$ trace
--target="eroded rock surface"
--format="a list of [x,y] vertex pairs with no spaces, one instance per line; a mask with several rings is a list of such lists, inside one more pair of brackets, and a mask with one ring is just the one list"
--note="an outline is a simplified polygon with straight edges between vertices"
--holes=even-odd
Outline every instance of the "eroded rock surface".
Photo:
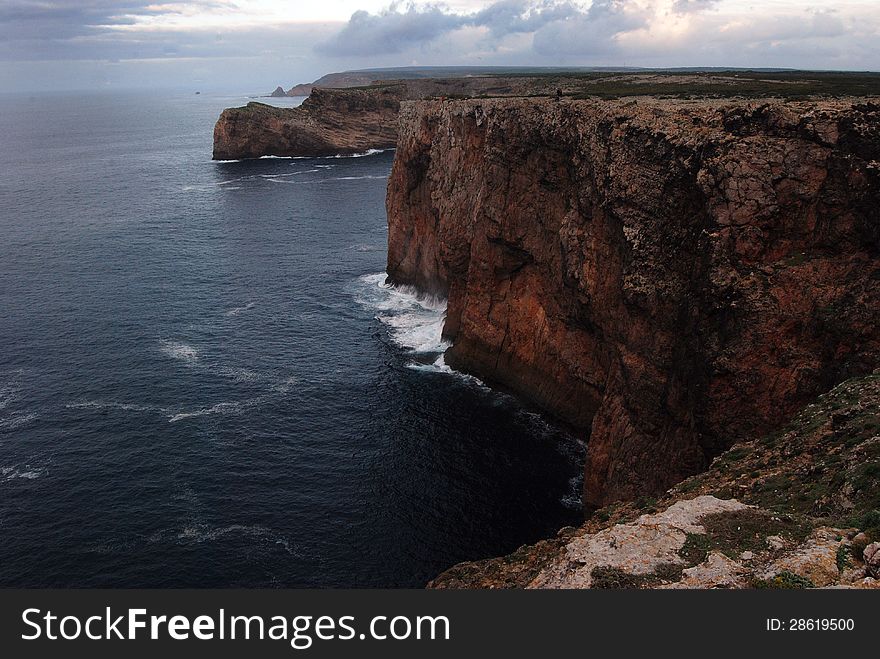
[[397,115],[402,91],[397,85],[367,90],[353,89],[313,90],[310,96],[298,108],[280,108],[253,102],[242,108],[231,108],[223,111],[214,128],[213,159],[218,160],[256,158],[268,155],[281,156],[322,156],[361,153],[371,149],[394,148],[397,137]]
[[446,363],[523,396],[590,437],[583,495],[588,508],[654,494],[701,470],[733,442],[772,431],[841,380],[874,370],[880,349],[880,105],[850,100],[799,101],[671,100],[641,98],[624,101],[508,99],[403,102],[399,140],[388,196],[390,279],[449,297],[445,336],[453,342]]
[[576,537],[566,544],[564,557],[546,568],[528,584],[529,587],[548,588],[589,588],[593,582],[594,571],[598,569],[617,570],[635,576],[654,574],[660,567],[686,565],[679,553],[686,543],[688,534],[706,533],[700,522],[707,515],[746,509],[746,506],[735,500],[724,501],[711,496],[702,496],[691,500],[677,502],[661,513],[641,516],[632,523],[615,525],[593,534]]

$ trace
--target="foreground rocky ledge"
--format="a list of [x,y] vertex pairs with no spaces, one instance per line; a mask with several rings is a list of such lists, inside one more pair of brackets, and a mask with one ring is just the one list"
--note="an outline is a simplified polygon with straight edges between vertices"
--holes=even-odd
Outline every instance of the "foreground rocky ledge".
[[449,297],[444,336],[454,344],[446,353],[447,364],[521,395],[589,437],[584,496],[588,508],[655,494],[702,470],[734,442],[770,432],[845,378],[873,372],[880,352],[880,105],[858,100],[668,100],[642,97],[629,100],[482,99],[404,102],[401,106],[400,135],[387,198],[389,237],[388,273],[393,281]]
[[458,565],[441,575],[428,586],[436,588],[796,588],[826,587],[879,588],[880,580],[880,374],[847,381],[811,405],[783,431],[742,444],[716,459],[707,472],[682,483],[657,500],[649,499],[600,509],[583,527],[564,529],[556,538],[521,548],[511,556]]

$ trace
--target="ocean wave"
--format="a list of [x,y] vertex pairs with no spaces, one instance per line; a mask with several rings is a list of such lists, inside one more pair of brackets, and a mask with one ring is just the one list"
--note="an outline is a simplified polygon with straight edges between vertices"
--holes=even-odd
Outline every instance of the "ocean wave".
[[175,423],[183,420],[201,417],[218,415],[235,416],[239,415],[245,411],[263,404],[268,400],[268,396],[261,396],[240,401],[230,401],[217,403],[209,407],[188,411],[179,412],[169,415],[169,423]]
[[170,528],[157,530],[146,537],[116,538],[85,548],[86,552],[104,555],[135,550],[145,542],[149,544],[201,544],[214,542],[228,536],[241,536],[257,540],[270,547],[276,547],[288,554],[294,556],[300,555],[300,549],[284,535],[270,528],[258,525],[244,525],[234,524],[222,527],[214,527],[198,522],[194,522],[178,528]]
[[[445,355],[441,354],[433,363],[421,363],[415,362],[407,364],[407,368],[418,371],[437,373],[453,376],[486,391],[494,391],[480,379],[475,376],[455,370],[446,364],[445,359]],[[493,392],[497,395],[504,395],[499,392]]]
[[326,158],[336,159],[349,158],[358,158],[367,157],[395,150],[393,147],[388,149],[369,149],[365,152],[352,154],[339,154],[331,156],[327,156]]
[[571,478],[568,480],[569,490],[560,500],[563,506],[569,509],[580,511],[583,509],[582,495],[583,485],[583,472]]
[[4,379],[13,376],[0,386],[0,410],[5,409],[11,403],[17,399],[21,389],[20,381],[24,370],[19,369],[14,371],[6,371],[4,374]]
[[31,413],[14,413],[9,416],[0,420],[0,432],[8,432],[22,427],[29,424],[38,418],[37,414]]
[[323,179],[319,182],[338,181],[368,180],[387,179],[389,175],[363,175],[359,176],[348,176],[329,178],[327,179]]
[[167,356],[171,358],[189,363],[193,363],[199,360],[199,351],[194,347],[183,342],[167,340],[162,340],[160,343],[160,351]]
[[[363,152],[351,154],[339,154],[327,156],[290,156],[264,155],[257,158],[261,160],[268,159],[295,160],[328,159],[359,158],[367,157],[387,152],[395,151],[395,147],[386,149],[369,149]],[[213,160],[209,162],[220,164],[229,163],[239,163],[254,159],[229,159],[227,160]]]
[[286,174],[258,175],[262,178],[271,183],[288,184],[300,183],[300,181],[290,180],[286,180],[289,178],[300,174],[315,173],[322,171],[318,169],[314,169],[308,170]]
[[16,387],[6,385],[0,388],[0,410],[4,409],[18,397],[18,393],[20,390]]
[[291,555],[299,555],[299,550],[286,536],[270,528],[259,525],[251,525],[233,524],[221,527],[215,527],[197,522],[175,529],[164,529],[152,534],[148,539],[148,543],[155,544],[171,542],[179,544],[200,544],[214,542],[229,536],[242,536],[263,542],[269,545],[276,546]]
[[236,316],[242,313],[253,309],[256,304],[255,302],[249,302],[245,304],[245,305],[233,308],[225,312],[225,316]]
[[403,286],[391,286],[385,283],[387,275],[381,273],[361,277],[358,282],[357,302],[367,309],[377,312],[376,318],[388,328],[390,337],[397,345],[414,353],[442,353],[451,345],[442,339],[442,331],[446,313],[446,299],[420,294],[415,288]]
[[65,404],[65,407],[69,409],[110,409],[123,411],[146,412],[165,412],[164,408],[161,408],[153,406],[130,403],[125,403],[114,401],[79,401]]
[[22,471],[17,467],[4,467],[0,468],[0,477],[2,477],[4,481],[11,481],[16,479],[33,480],[39,478],[45,474],[45,470],[30,468],[30,466],[25,466]]

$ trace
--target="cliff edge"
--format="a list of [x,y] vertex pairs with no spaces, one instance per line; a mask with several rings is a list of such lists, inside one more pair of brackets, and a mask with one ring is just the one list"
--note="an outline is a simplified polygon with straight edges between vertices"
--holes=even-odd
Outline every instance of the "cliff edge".
[[630,100],[481,99],[402,102],[398,146],[387,197],[390,280],[449,297],[444,334],[453,344],[446,354],[447,364],[517,393],[589,436],[583,500],[589,509],[657,493],[700,471],[735,442],[774,431],[820,395],[847,378],[873,372],[880,350],[880,104],[852,100],[709,99],[679,100],[640,97]]

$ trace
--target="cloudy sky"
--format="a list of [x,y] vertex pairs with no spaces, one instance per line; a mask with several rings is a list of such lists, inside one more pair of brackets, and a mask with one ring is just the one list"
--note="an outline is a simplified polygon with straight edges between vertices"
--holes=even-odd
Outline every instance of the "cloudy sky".
[[737,66],[880,70],[880,0],[469,0],[394,2],[370,0],[152,0],[0,0],[0,85],[7,90],[60,89],[64,88],[179,87],[255,92],[311,80],[325,73],[345,69],[411,65],[663,66]]

